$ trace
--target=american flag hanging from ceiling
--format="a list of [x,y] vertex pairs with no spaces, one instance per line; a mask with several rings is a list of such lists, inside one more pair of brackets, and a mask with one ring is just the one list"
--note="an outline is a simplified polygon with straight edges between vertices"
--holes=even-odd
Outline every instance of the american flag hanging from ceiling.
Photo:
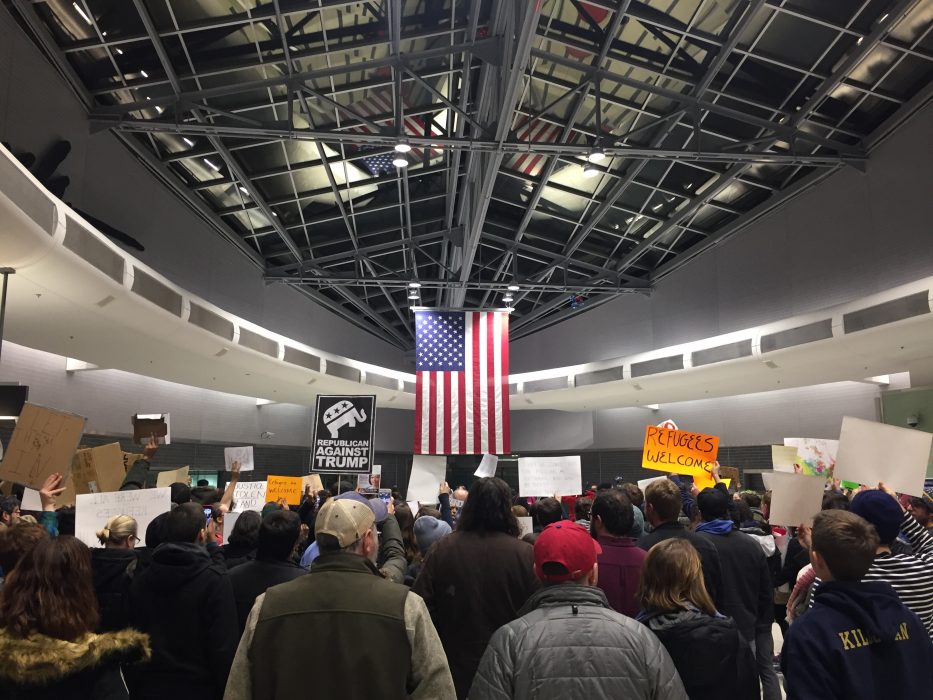
[[509,369],[509,312],[491,311],[487,312],[417,311],[416,316],[416,360],[417,364],[414,454],[502,454],[511,452],[508,385]]

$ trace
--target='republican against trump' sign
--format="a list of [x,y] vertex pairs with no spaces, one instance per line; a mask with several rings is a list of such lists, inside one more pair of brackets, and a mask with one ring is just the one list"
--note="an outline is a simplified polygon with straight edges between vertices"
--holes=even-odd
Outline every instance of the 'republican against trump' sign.
[[375,395],[349,396],[317,395],[311,455],[311,471],[322,473],[353,474],[371,473],[374,460]]

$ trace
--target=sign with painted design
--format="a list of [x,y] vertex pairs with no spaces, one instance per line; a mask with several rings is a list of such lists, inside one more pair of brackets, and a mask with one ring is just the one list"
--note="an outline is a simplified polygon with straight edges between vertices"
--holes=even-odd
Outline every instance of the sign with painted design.
[[374,451],[375,395],[345,396],[317,395],[312,444],[311,471],[319,473],[352,474],[372,474]]

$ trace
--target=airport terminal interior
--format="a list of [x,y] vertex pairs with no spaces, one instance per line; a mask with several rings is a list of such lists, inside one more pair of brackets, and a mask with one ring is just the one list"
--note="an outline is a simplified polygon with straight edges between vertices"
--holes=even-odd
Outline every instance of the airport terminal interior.
[[929,696],[933,673],[933,0],[0,0],[0,698],[233,700],[293,698],[463,700],[610,698],[777,700]]

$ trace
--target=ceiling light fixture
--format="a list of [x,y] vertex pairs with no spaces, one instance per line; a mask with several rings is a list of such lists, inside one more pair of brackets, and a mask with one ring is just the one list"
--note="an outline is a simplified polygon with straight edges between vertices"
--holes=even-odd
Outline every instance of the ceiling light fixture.
[[508,304],[512,303],[514,299],[511,295],[507,295],[503,297],[503,301]]
[[194,147],[195,145],[194,141],[186,137],[183,137],[183,141],[190,147]]
[[599,169],[596,166],[589,162],[586,162],[583,167],[583,173],[584,177],[590,178],[598,176],[600,173]]
[[124,52],[120,48],[116,47],[118,48],[115,48],[115,52],[119,55],[123,55]]
[[602,148],[597,146],[590,151],[587,155],[587,161],[591,163],[598,163],[602,161],[606,158],[606,153]]
[[214,170],[218,172],[219,172],[221,168],[211,161],[205,157],[204,162],[206,164]]
[[662,203],[657,203],[659,204],[654,205],[651,207],[653,211],[657,212],[658,210],[659,212],[663,205]]
[[889,13],[884,13],[878,20],[878,22],[879,24],[885,22],[889,15]]
[[147,78],[149,77],[148,73],[144,70],[140,70],[140,74],[143,78]]
[[162,107],[157,105],[155,108],[158,114],[159,114],[163,113],[164,109]]
[[394,150],[399,153],[406,153],[411,152],[412,148],[410,144],[406,139],[402,139],[394,146]]
[[400,154],[394,157],[392,161],[393,165],[398,168],[404,168],[409,164],[407,158]]
[[512,284],[507,287],[508,291],[512,292],[516,292],[520,290],[520,286],[516,284]]
[[421,283],[416,281],[411,281],[413,282],[409,282],[408,287],[412,289],[417,289],[421,287]]
[[82,9],[77,2],[73,2],[72,4],[77,13],[83,18],[88,25],[92,25],[93,24],[91,19],[83,9]]
[[410,291],[408,295],[408,299],[413,300],[418,300],[419,298],[419,293],[416,291]]
[[249,191],[244,187],[240,185],[238,189],[244,194],[248,196],[249,195]]

